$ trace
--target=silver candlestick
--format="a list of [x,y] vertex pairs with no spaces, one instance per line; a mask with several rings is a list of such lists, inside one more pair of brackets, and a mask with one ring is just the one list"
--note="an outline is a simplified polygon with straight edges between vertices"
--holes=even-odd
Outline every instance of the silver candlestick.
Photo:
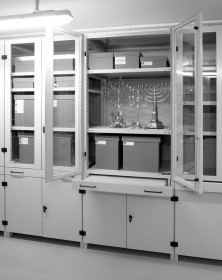
[[158,108],[157,104],[164,101],[169,97],[170,91],[169,85],[168,82],[164,81],[162,82],[152,82],[149,84],[145,84],[145,86],[144,90],[145,90],[147,95],[145,99],[148,102],[154,103],[153,104],[152,119],[148,124],[146,128],[147,129],[162,129],[165,127],[162,122],[158,119]]
[[125,99],[126,91],[129,88],[125,85],[124,81],[121,80],[121,76],[119,80],[120,81],[109,81],[108,85],[105,91],[104,92],[108,101],[112,103],[113,103],[113,110],[111,116],[112,119],[111,120],[110,127],[115,128],[119,128],[126,127],[126,123],[123,118],[123,115],[121,109],[122,101]]

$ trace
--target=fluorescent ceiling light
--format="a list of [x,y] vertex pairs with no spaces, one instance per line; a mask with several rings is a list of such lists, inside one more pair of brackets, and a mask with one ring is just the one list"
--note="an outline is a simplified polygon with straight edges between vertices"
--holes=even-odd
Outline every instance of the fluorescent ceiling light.
[[68,10],[59,10],[57,11],[53,10],[50,10],[46,11],[38,11],[33,13],[16,15],[6,16],[0,17],[0,31],[14,30],[23,29],[37,28],[49,26],[57,26],[66,24],[71,22],[73,19],[71,12]]

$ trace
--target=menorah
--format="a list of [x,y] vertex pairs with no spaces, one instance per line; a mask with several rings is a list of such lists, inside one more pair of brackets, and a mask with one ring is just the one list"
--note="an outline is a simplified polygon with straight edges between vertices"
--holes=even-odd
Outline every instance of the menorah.
[[152,82],[149,84],[145,84],[144,90],[145,90],[147,95],[145,98],[147,102],[153,103],[152,119],[148,124],[146,128],[147,129],[162,129],[165,127],[162,122],[158,119],[158,108],[157,104],[162,102],[166,100],[169,96],[170,92],[170,90],[168,82],[164,81],[160,82]]
[[126,97],[126,90],[128,90],[128,88],[125,84],[125,82],[121,80],[121,76],[119,79],[119,81],[109,81],[106,89],[104,92],[106,97],[109,102],[113,103],[113,111],[111,115],[112,119],[111,120],[110,126],[113,128],[119,128],[126,127],[126,124],[123,118],[122,112],[120,108],[121,108],[121,104],[122,102]]
[[129,89],[130,93],[136,94],[136,96],[131,94],[129,96],[129,105],[131,106],[135,106],[137,110],[137,119],[136,124],[131,127],[137,129],[142,129],[143,127],[141,126],[139,118],[140,118],[140,108],[143,106],[147,106],[148,104],[145,98],[144,100],[144,96],[141,96],[144,90],[144,88],[143,84],[141,85],[139,84],[135,87],[129,86]]

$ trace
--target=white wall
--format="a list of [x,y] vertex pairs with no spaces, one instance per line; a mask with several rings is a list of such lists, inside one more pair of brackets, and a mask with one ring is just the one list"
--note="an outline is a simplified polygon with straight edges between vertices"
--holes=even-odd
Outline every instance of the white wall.
[[[69,9],[72,13],[74,17],[74,20],[70,27],[74,29],[109,27],[132,25],[140,25],[154,23],[170,23],[179,22],[197,13],[203,12],[203,20],[222,19],[222,0],[40,0],[40,10],[55,9]],[[35,4],[35,0],[0,0],[0,16],[14,14],[29,13],[34,11]]]

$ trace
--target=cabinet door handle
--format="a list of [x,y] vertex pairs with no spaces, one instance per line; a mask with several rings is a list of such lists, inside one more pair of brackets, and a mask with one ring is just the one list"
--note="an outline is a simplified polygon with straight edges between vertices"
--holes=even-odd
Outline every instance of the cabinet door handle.
[[145,193],[149,193],[158,194],[163,193],[163,191],[154,191],[144,190]]
[[80,185],[80,187],[89,188],[96,188],[96,186],[86,186]]
[[47,209],[47,206],[43,206],[43,212],[45,213]]
[[129,215],[129,221],[131,224],[133,217],[132,215]]
[[10,171],[11,176],[17,177],[21,177],[24,176],[24,172],[12,171]]

